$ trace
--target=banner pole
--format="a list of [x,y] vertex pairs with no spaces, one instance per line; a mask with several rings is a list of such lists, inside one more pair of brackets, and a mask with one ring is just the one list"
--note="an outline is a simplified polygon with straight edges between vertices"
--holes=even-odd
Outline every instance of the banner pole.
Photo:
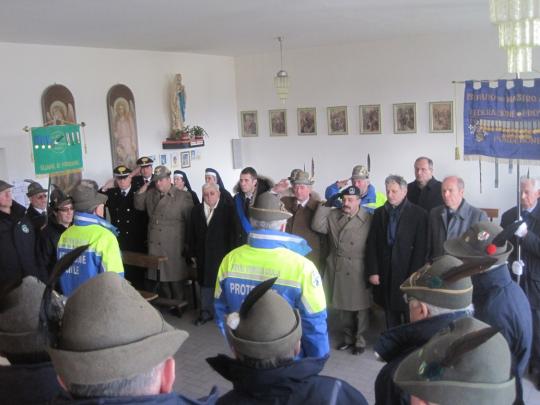
[[[517,206],[517,212],[518,220],[521,220],[521,210],[520,187],[520,159],[517,159],[516,169],[517,187],[516,195],[517,201],[516,208]],[[519,263],[521,260],[521,247],[519,238],[516,238],[517,260]],[[517,283],[519,286],[520,282],[521,274],[517,274]],[[519,73],[516,73],[516,79],[520,79]]]

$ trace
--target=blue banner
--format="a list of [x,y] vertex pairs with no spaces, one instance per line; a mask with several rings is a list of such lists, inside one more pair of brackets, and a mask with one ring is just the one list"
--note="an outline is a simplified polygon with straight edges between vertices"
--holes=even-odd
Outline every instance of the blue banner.
[[[474,88],[474,81],[467,81],[465,86],[464,107],[464,155],[478,155],[501,158],[535,160],[540,160],[540,79],[534,79],[534,86],[523,86],[523,80],[515,80],[499,80],[496,87],[490,87],[489,82],[483,80],[479,88]],[[507,89],[507,83],[514,86]]]

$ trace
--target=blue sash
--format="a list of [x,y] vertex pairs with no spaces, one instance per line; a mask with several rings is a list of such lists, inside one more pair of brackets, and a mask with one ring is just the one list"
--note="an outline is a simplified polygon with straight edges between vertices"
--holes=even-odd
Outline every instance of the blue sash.
[[118,229],[113,225],[99,216],[87,213],[80,212],[76,212],[74,216],[74,220],[73,224],[80,226],[95,225],[99,225],[107,229],[113,233],[117,238],[120,233]]
[[252,247],[256,248],[271,249],[281,247],[286,248],[303,256],[307,255],[312,250],[305,239],[295,235],[273,230],[252,230],[248,236],[248,244]]
[[242,227],[247,235],[248,234],[253,230],[253,228],[249,220],[245,214],[243,204],[242,197],[241,199],[240,193],[239,193],[234,196],[236,210],[242,226]]

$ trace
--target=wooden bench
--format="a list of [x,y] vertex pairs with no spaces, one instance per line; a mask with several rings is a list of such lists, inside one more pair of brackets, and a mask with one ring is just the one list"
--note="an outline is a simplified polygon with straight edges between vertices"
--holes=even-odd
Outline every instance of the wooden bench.
[[493,220],[499,217],[499,209],[495,208],[481,208],[482,210],[486,212],[487,215],[491,222],[493,222]]

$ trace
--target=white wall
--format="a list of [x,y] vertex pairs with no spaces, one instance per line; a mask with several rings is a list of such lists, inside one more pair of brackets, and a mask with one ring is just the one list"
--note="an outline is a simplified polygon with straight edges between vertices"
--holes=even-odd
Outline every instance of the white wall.
[[206,140],[207,146],[199,148],[202,158],[192,162],[192,167],[186,170],[193,187],[199,191],[204,179],[204,169],[208,164],[221,171],[226,185],[232,187],[238,175],[232,168],[230,139],[237,136],[237,124],[234,65],[234,58],[218,56],[123,50],[31,45],[0,43],[1,62],[0,67],[0,150],[4,149],[6,162],[0,166],[10,180],[20,180],[33,177],[33,168],[30,156],[30,136],[20,130],[25,126],[38,126],[42,125],[41,96],[45,88],[54,83],[63,84],[70,89],[75,99],[77,119],[85,122],[88,152],[84,157],[84,177],[96,179],[100,184],[112,175],[112,168],[106,100],[107,93],[111,86],[121,83],[131,88],[135,98],[140,155],[162,153],[161,142],[169,134],[170,120],[168,103],[169,85],[175,73],[181,73],[187,94],[187,124],[200,125],[206,129],[210,137]]
[[[403,175],[409,180],[413,179],[413,161],[417,156],[426,155],[435,160],[435,175],[440,179],[449,174],[458,174],[465,178],[466,198],[476,206],[506,209],[515,203],[515,173],[510,175],[506,164],[500,164],[500,188],[494,189],[494,163],[482,163],[483,194],[479,192],[479,161],[454,161],[455,134],[429,134],[428,102],[433,101],[452,100],[456,97],[457,128],[461,155],[463,159],[462,103],[464,86],[451,84],[454,80],[512,78],[506,73],[506,54],[497,47],[496,31],[492,35],[480,37],[468,33],[458,36],[423,37],[330,47],[295,50],[285,50],[284,65],[290,76],[290,96],[284,107],[279,101],[273,88],[272,78],[279,69],[279,55],[275,53],[240,57],[236,59],[237,104],[239,110],[258,110],[260,136],[256,138],[243,138],[244,165],[253,165],[258,171],[276,179],[286,177],[292,168],[311,167],[311,158],[315,158],[316,178],[315,189],[321,193],[330,182],[349,177],[353,165],[366,163],[367,153],[371,155],[372,181],[378,190],[383,191],[384,179],[390,173]],[[393,134],[392,103],[417,102],[417,134]],[[358,108],[359,104],[382,104],[382,135],[359,135]],[[326,107],[348,105],[349,136],[328,136]],[[313,137],[297,136],[296,107],[316,107],[318,135]],[[269,137],[268,109],[287,108],[289,137]],[[531,175],[540,173],[537,167],[531,167]],[[522,166],[522,172],[526,173],[527,167]]]

